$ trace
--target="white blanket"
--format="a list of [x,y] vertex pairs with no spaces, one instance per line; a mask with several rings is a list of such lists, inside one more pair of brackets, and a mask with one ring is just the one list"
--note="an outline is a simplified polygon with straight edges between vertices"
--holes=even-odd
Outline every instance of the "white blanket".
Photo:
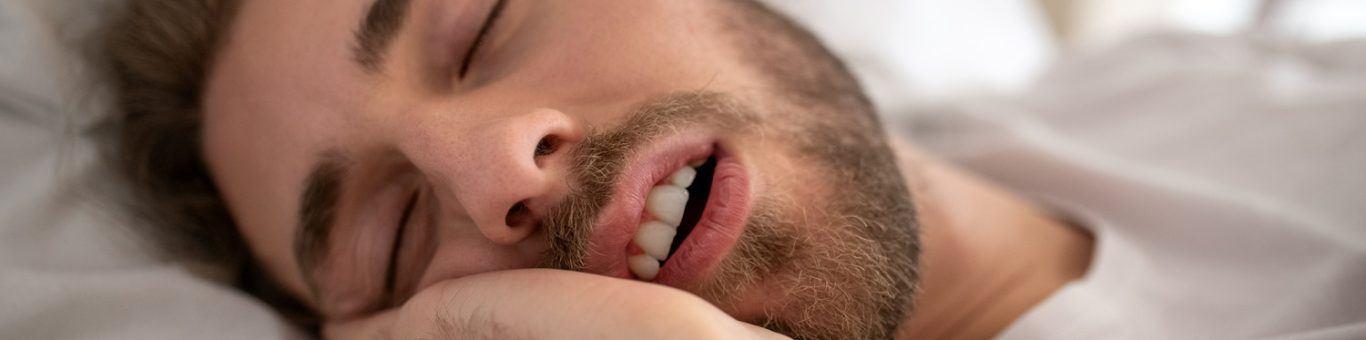
[[962,101],[922,112],[904,129],[923,147],[1079,223],[1096,237],[1087,275],[1068,284],[1015,321],[1000,339],[1366,339],[1366,186],[1366,41],[1311,45],[1274,39],[1166,34],[1136,39],[1110,50],[1063,62],[1023,95],[1013,99]]

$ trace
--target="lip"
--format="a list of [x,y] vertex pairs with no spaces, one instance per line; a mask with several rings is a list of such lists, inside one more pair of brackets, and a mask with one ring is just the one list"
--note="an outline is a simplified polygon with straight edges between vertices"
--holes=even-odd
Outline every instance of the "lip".
[[708,277],[712,268],[728,255],[742,232],[749,214],[750,201],[749,194],[749,178],[745,168],[736,155],[723,148],[717,148],[714,155],[717,159],[708,200],[700,218],[693,230],[674,253],[664,264],[654,282],[679,288],[690,289],[704,278]]
[[707,204],[697,225],[685,240],[664,264],[654,282],[684,289],[694,286],[702,279],[728,254],[742,231],[749,212],[749,184],[748,175],[740,159],[715,138],[703,135],[672,138],[646,147],[630,158],[608,204],[602,212],[590,242],[590,255],[586,262],[589,271],[615,277],[632,279],[626,260],[628,256],[640,251],[630,244],[639,226],[649,218],[644,209],[646,197],[650,189],[692,160],[713,156],[718,159]]

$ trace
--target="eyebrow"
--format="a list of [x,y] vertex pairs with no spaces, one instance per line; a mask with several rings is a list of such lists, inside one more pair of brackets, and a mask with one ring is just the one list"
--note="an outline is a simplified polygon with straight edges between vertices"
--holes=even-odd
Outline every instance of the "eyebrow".
[[298,213],[298,223],[294,245],[294,255],[304,281],[316,299],[319,294],[319,288],[313,274],[324,260],[329,247],[329,238],[337,213],[336,207],[341,193],[340,188],[349,162],[337,152],[328,152],[321,155],[305,181],[305,188],[300,197],[300,209]]
[[403,25],[411,0],[376,0],[369,8],[355,36],[356,41],[353,50],[353,60],[364,69],[370,72],[377,72],[381,67],[387,47]]

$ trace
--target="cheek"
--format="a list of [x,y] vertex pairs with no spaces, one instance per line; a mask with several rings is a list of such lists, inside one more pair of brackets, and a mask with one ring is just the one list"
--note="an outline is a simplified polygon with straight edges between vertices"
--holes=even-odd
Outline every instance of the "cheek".
[[[771,138],[767,139],[747,138],[744,144],[738,148],[750,166],[753,191],[753,195],[774,201],[777,207],[787,207],[796,208],[819,207],[825,201],[831,188],[826,177],[819,172],[821,164],[810,157],[803,157],[791,148],[790,140],[783,138]],[[781,211],[785,213],[797,213],[802,211]]]
[[627,111],[632,107],[603,107],[604,103],[635,103],[654,94],[703,88],[714,89],[726,84],[733,73],[725,53],[719,53],[718,42],[694,26],[700,25],[680,18],[671,2],[639,1],[617,3],[577,2],[539,2],[522,17],[533,18],[521,21],[516,31],[503,48],[507,56],[499,61],[501,70],[509,70],[496,86],[514,90],[534,89],[534,97],[563,99],[558,104],[585,104],[585,113]]
[[[438,282],[483,273],[504,270],[531,268],[538,264],[546,247],[545,242],[528,242],[513,246],[505,246],[496,244],[483,237],[474,226],[458,227],[444,226],[447,230],[439,233],[439,245],[432,255],[431,261],[425,270],[418,286],[419,290]],[[544,237],[533,236],[534,239],[540,240]]]

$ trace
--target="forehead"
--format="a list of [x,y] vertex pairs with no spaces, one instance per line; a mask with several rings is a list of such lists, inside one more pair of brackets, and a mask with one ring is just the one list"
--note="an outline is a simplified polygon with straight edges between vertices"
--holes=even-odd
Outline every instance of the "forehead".
[[[592,102],[595,97],[615,97],[627,92],[669,92],[673,87],[695,85],[681,81],[691,78],[712,78],[723,72],[725,49],[716,39],[706,39],[710,24],[701,1],[604,0],[547,1],[509,0],[508,8],[520,8],[519,13],[501,21],[517,26],[515,36],[503,36],[505,53],[494,56],[502,67],[499,82],[483,93],[515,94],[521,90],[547,102],[562,98]],[[355,33],[372,0],[307,0],[285,1],[245,0],[211,77],[206,102],[211,115],[223,111],[253,119],[279,117],[281,113],[324,111],[354,114],[366,111],[364,99],[376,97],[375,81],[354,64]],[[411,16],[389,49],[387,79],[400,84],[408,74],[392,74],[417,68],[413,55],[422,53],[423,34],[408,34],[419,30],[438,5],[485,0],[412,0]],[[309,122],[313,126],[326,127],[335,117]],[[443,6],[451,9],[480,6]]]

